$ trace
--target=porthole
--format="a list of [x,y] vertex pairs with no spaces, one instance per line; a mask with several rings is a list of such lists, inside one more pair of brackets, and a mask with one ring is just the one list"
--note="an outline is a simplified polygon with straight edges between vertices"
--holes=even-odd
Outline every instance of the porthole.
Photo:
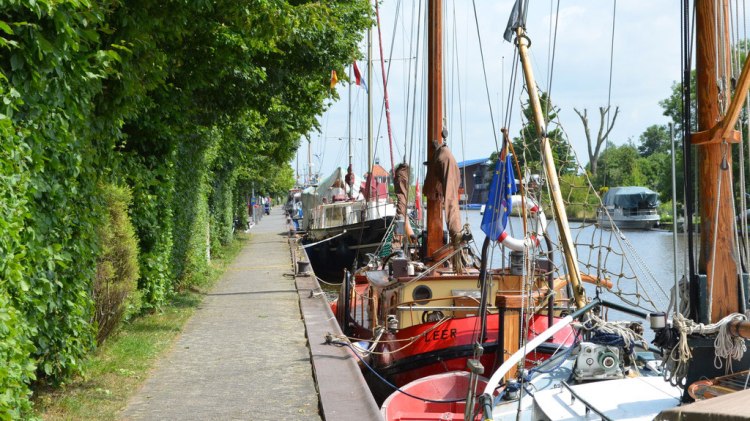
[[413,289],[412,296],[413,300],[418,304],[423,305],[427,304],[428,300],[432,298],[432,291],[428,286],[424,285],[420,285]]

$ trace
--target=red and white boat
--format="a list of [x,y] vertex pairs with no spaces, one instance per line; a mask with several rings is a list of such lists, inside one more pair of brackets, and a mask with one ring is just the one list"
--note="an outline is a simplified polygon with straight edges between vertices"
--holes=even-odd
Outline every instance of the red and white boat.
[[[444,420],[463,421],[466,407],[466,393],[470,385],[470,375],[466,372],[450,372],[426,377],[409,384],[408,390],[404,390],[408,395],[404,393],[394,393],[381,405],[381,413],[384,420],[403,421]],[[477,382],[477,390],[483,390],[487,382],[486,378],[478,377]],[[474,419],[479,420],[479,413]],[[429,401],[422,398],[429,397]]]

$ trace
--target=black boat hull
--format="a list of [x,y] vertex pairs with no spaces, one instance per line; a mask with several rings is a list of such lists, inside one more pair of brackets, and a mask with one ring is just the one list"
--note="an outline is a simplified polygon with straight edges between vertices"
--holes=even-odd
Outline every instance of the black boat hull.
[[367,263],[367,253],[374,253],[381,244],[393,219],[392,215],[359,223],[309,232],[303,241],[309,258],[316,275],[327,282],[342,282],[344,269],[352,269]]

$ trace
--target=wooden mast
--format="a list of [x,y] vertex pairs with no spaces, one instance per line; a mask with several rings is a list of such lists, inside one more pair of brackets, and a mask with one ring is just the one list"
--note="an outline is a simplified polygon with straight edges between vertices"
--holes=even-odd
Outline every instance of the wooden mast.
[[[427,139],[427,156],[428,162],[432,162],[435,152],[432,140],[441,140],[442,128],[442,16],[442,0],[429,0],[428,7],[428,86]],[[433,256],[436,251],[443,246],[443,222],[442,207],[439,200],[431,200],[428,194],[427,205],[427,244],[426,253],[427,257]]]
[[[706,315],[709,322],[716,322],[739,309],[737,263],[733,254],[736,247],[734,240],[733,201],[731,194],[731,173],[732,169],[731,146],[735,138],[732,127],[727,132],[714,130],[721,125],[721,104],[728,105],[731,82],[729,78],[730,61],[729,34],[729,8],[726,0],[696,0],[696,27],[697,119],[699,132],[690,139],[693,144],[697,144],[700,217],[701,218],[699,272],[707,275],[706,294],[709,301]],[[724,88],[717,85],[721,82]]]
[[547,125],[543,114],[528,52],[529,41],[522,27],[518,27],[516,31],[519,54],[523,69],[526,85],[534,115],[534,120],[537,130],[537,134],[541,142],[542,158],[551,193],[551,197],[557,224],[572,288],[577,308],[581,308],[587,304],[584,290],[582,286],[580,271],[578,266],[576,249],[573,243],[565,207],[560,189],[559,180],[546,130]]

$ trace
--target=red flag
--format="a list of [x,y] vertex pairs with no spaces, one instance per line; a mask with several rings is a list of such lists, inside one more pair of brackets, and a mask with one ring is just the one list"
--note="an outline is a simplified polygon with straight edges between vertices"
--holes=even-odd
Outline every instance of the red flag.
[[415,201],[415,205],[417,216],[417,220],[420,221],[422,220],[422,213],[421,196],[422,196],[420,192],[419,182],[418,180],[416,181],[415,196],[416,196]]
[[367,85],[362,78],[360,71],[358,68],[356,61],[354,62],[353,63],[353,69],[355,77],[355,82],[357,86],[363,86],[367,93],[368,89]]

